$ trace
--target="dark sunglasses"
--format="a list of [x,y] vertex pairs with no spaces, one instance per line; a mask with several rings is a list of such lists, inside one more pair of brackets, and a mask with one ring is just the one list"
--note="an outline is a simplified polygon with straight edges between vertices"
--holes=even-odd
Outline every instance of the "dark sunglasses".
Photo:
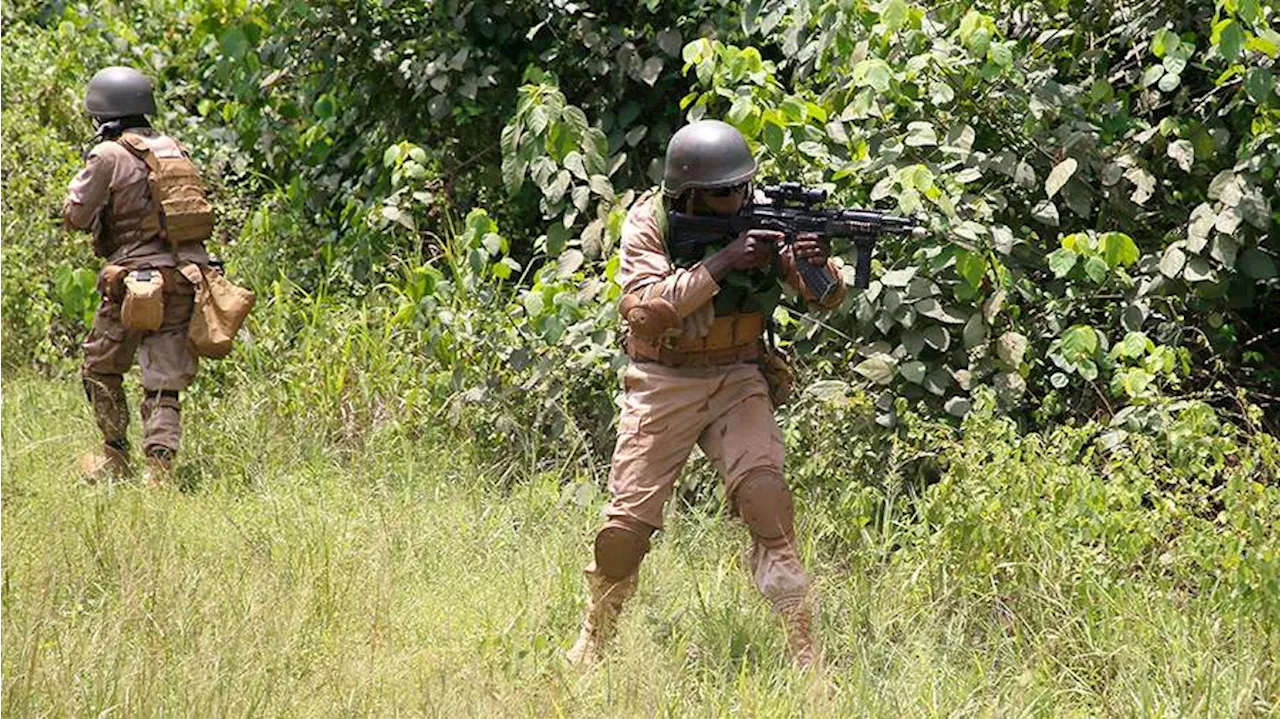
[[705,190],[708,195],[721,198],[730,196],[738,193],[745,192],[748,185],[747,181],[732,186],[712,188]]

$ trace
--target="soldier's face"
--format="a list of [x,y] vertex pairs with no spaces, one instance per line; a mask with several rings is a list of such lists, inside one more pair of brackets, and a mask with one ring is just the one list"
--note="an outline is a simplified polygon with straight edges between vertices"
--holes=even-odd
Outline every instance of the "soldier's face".
[[738,214],[745,201],[748,185],[744,182],[743,184],[731,187],[697,191],[697,198],[700,202],[710,213],[724,216]]

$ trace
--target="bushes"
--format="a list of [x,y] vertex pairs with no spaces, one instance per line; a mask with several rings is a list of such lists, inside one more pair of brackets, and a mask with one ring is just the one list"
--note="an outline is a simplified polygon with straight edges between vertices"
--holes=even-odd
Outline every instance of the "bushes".
[[59,367],[72,347],[78,347],[79,335],[97,305],[95,272],[83,268],[91,265],[88,242],[71,242],[59,231],[61,202],[78,156],[75,148],[20,107],[0,104],[0,172],[7,180],[0,201],[0,303],[0,367],[36,366]]
[[981,4],[930,9],[894,0],[874,6],[768,2],[587,9],[506,3],[497,26],[486,8],[400,3],[301,5],[192,2],[161,18],[161,8],[6,10],[4,368],[70,369],[93,302],[88,246],[58,232],[52,219],[90,128],[75,106],[92,69],[115,61],[144,65],[159,77],[165,128],[181,135],[213,180],[224,212],[216,246],[261,299],[233,361],[206,365],[192,394],[199,401],[235,386],[256,388],[263,411],[308,417],[340,448],[358,448],[387,427],[424,435],[441,424],[510,482],[541,472],[575,472],[600,481],[611,448],[618,382],[616,250],[627,206],[659,176],[662,146],[684,119],[721,115],[741,128],[761,157],[763,174],[823,185],[841,202],[926,214],[934,233],[926,242],[882,244],[872,287],[825,316],[786,305],[774,315],[807,389],[780,417],[790,452],[789,476],[804,502],[832,507],[832,523],[816,533],[831,549],[931,567],[974,565],[978,583],[1047,563],[1103,584],[1141,574],[1168,592],[1232,594],[1253,603],[1277,590],[1275,398],[1275,217],[1276,125],[1274,9],[1247,4],[1132,7],[1105,14],[1027,1],[1004,13]]
[[[63,158],[43,197],[55,197],[74,164],[71,147],[89,129],[74,104],[91,68],[113,61],[139,62],[156,70],[168,117],[219,182],[230,217],[221,239],[248,241],[232,258],[259,285],[280,277],[354,298],[393,278],[402,257],[433,257],[454,231],[449,220],[485,206],[507,239],[503,266],[519,276],[554,260],[565,279],[605,283],[627,205],[659,176],[662,147],[685,119],[720,115],[741,128],[761,157],[763,176],[822,184],[842,203],[925,214],[934,234],[925,242],[882,242],[876,283],[819,323],[787,308],[776,315],[783,334],[826,378],[872,385],[881,425],[896,421],[894,397],[925,404],[931,414],[963,416],[979,386],[994,387],[1004,411],[1033,427],[1073,418],[1108,417],[1157,397],[1201,390],[1219,408],[1235,406],[1229,387],[1245,387],[1272,423],[1277,336],[1273,335],[1277,220],[1271,201],[1279,156],[1273,8],[1255,3],[1142,5],[1106,14],[1032,0],[1007,10],[978,3],[931,9],[895,1],[876,5],[769,2],[614,8],[600,14],[578,6],[342,3],[312,6],[191,1],[179,12],[10,9],[19,27],[8,97],[31,99],[31,112],[65,144],[39,152]],[[46,360],[68,351],[82,307],[83,276],[6,292],[30,339],[57,314],[67,329],[44,342]],[[65,57],[54,58],[43,39],[60,33],[86,37]],[[30,117],[11,113],[10,136]]]
[[[1084,23],[1064,7],[1024,3],[1017,12],[990,16],[981,4],[928,11],[899,1],[874,6],[767,3],[745,7],[742,25],[686,44],[682,53],[691,90],[679,104],[689,119],[720,116],[739,126],[762,159],[762,175],[821,184],[847,205],[877,202],[903,213],[925,212],[935,233],[928,241],[882,246],[880,278],[824,324],[801,322],[789,334],[802,347],[820,352],[883,388],[877,399],[884,423],[894,422],[894,395],[961,417],[979,386],[994,387],[1005,410],[1041,425],[1069,417],[1108,416],[1166,391],[1214,387],[1218,381],[1255,388],[1269,408],[1274,350],[1275,249],[1268,241],[1280,227],[1267,190],[1276,180],[1280,107],[1272,70],[1279,51],[1269,9],[1251,5],[1138,6],[1119,13],[1090,13]],[[634,175],[580,171],[580,157],[552,142],[520,142],[568,117],[585,126],[581,113],[545,83],[527,87],[526,98],[546,98],[536,114],[521,107],[504,134],[508,172],[523,168],[544,192],[543,215],[560,220],[571,187],[579,211],[600,194],[602,206],[638,181]],[[575,227],[567,244],[554,221],[546,236],[550,247],[611,248],[610,211],[580,214],[570,206],[562,224]],[[1034,33],[1017,19],[1023,11],[1050,19]],[[1195,36],[1210,15],[1217,28],[1210,38]],[[795,313],[778,316],[785,328]]]

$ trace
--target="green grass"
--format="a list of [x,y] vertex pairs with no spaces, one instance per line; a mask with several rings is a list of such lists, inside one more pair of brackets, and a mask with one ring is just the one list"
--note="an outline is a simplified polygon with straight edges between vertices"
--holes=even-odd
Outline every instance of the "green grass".
[[587,672],[566,668],[560,658],[572,639],[586,594],[580,577],[603,496],[547,473],[508,490],[499,485],[503,467],[480,468],[468,450],[390,423],[370,429],[358,444],[326,445],[316,418],[277,418],[246,390],[220,400],[200,395],[184,412],[190,440],[179,471],[189,491],[150,491],[136,485],[88,486],[76,480],[74,460],[94,443],[94,431],[74,381],[7,380],[3,395],[3,711],[6,716],[252,716],[383,715],[472,716],[972,715],[1029,716],[1264,716],[1278,713],[1277,641],[1267,624],[1227,605],[1161,590],[1141,578],[1104,588],[1073,579],[1072,568],[1051,555],[1015,574],[1020,582],[974,592],[963,567],[934,567],[880,551],[837,551],[820,537],[832,518],[820,507],[800,506],[803,547],[820,585],[826,668],[812,676],[792,669],[782,658],[783,637],[744,569],[745,531],[711,509],[678,509],[654,547],[610,660]]

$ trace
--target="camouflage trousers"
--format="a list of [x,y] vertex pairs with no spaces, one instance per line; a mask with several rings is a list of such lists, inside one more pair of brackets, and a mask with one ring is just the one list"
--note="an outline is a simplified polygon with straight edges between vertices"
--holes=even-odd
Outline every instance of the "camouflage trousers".
[[145,452],[149,454],[164,451],[172,456],[180,447],[181,428],[179,392],[188,387],[196,374],[198,361],[188,344],[188,328],[194,309],[194,288],[182,279],[171,280],[166,276],[163,319],[160,329],[145,332],[126,329],[121,320],[121,303],[108,295],[104,297],[95,315],[92,328],[83,346],[85,356],[82,373],[87,394],[105,441],[110,444],[124,442],[128,424],[128,408],[123,386],[123,376],[134,365],[135,357],[140,367],[144,396],[141,408]]
[[[604,512],[610,520],[629,518],[654,528],[663,527],[663,510],[677,479],[695,444],[700,447],[722,477],[731,505],[736,511],[741,487],[762,472],[782,477],[784,453],[783,439],[773,414],[767,382],[756,364],[740,364],[701,368],[673,368],[654,363],[633,363],[626,371],[624,401],[609,482],[611,499]],[[751,568],[758,590],[780,611],[805,600],[811,583],[798,555],[794,534],[788,530],[782,537],[768,538],[752,534]],[[791,500],[788,492],[778,500],[785,505],[786,520],[790,524]]]

